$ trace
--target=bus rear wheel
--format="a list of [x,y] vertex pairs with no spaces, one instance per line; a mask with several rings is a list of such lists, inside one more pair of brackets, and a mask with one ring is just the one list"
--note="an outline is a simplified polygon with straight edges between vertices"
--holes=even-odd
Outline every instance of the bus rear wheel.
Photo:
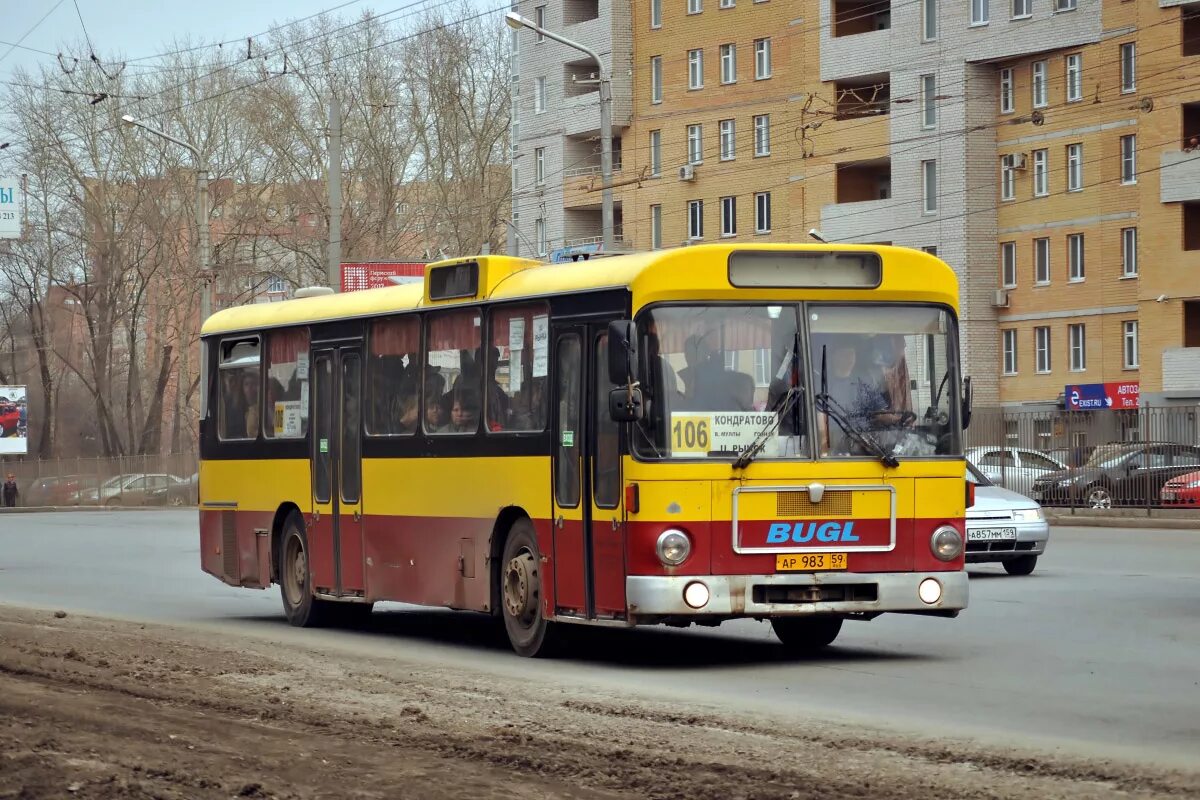
[[809,616],[807,617],[781,617],[772,619],[771,624],[776,636],[789,651],[796,653],[814,653],[828,646],[837,638],[843,623],[843,618],[835,616]]
[[500,564],[500,589],[501,611],[507,636],[514,651],[524,657],[549,656],[554,637],[553,624],[546,620],[541,611],[542,592],[541,581],[542,577],[540,556],[532,523],[525,517],[513,523],[506,540]]
[[308,555],[309,551],[305,526],[299,512],[293,512],[285,519],[279,569],[282,601],[288,622],[296,627],[315,627],[327,624],[336,617],[335,603],[314,597],[311,584],[311,572]]

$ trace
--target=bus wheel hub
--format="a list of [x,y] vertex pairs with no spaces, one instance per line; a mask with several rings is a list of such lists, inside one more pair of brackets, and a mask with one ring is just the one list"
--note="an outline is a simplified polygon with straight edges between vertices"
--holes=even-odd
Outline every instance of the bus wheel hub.
[[504,583],[504,600],[506,609],[510,616],[519,619],[525,618],[534,610],[535,596],[533,585],[536,579],[534,558],[527,552],[518,555],[510,560],[507,566]]

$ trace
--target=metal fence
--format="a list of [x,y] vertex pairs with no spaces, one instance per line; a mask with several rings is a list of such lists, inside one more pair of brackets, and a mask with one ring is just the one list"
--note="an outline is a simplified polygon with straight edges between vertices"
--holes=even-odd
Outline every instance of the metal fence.
[[1200,455],[1200,430],[1197,419],[1200,407],[1156,407],[1125,410],[1011,412],[997,409],[976,409],[966,436],[968,458],[995,483],[1031,497],[1048,506],[1105,508],[1122,507],[1200,508],[1200,480]]
[[0,467],[6,475],[10,472],[16,476],[19,489],[19,506],[55,506],[96,505],[101,506],[192,505],[197,502],[197,481],[198,459],[195,453],[176,454],[115,457],[111,458],[25,459],[18,461],[5,461]]

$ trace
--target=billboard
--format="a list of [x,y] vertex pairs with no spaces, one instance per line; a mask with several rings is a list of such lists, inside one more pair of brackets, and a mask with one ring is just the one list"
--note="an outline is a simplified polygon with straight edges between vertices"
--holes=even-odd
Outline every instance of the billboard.
[[0,177],[0,239],[12,239],[19,238],[21,231],[21,206],[22,194],[19,180]]
[[1139,408],[1140,384],[1134,381],[1087,384],[1072,384],[1065,387],[1065,405],[1068,410],[1079,411],[1111,409],[1124,410]]
[[425,262],[342,262],[341,267],[341,291],[345,292],[391,286],[399,282],[409,282],[406,280],[393,281],[393,277],[401,279],[422,280],[425,273]]
[[23,455],[27,453],[27,413],[26,390],[25,386],[0,386],[0,455]]

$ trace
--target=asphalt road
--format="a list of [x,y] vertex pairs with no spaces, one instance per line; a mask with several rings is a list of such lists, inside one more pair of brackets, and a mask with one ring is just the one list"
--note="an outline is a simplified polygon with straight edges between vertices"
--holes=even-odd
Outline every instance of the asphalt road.
[[826,719],[936,737],[968,737],[983,742],[1194,768],[1200,760],[1200,532],[1055,527],[1047,555],[1030,578],[1009,578],[998,565],[981,565],[971,571],[971,607],[955,621],[887,615],[869,623],[848,623],[834,648],[815,660],[788,660],[765,624],[742,620],[713,630],[581,630],[571,657],[552,661],[523,661],[509,652],[483,616],[381,604],[366,631],[311,631],[291,629],[283,620],[278,592],[230,589],[199,571],[196,512],[150,511],[0,515],[0,603],[223,629],[231,634],[313,644],[349,652],[399,654],[416,663],[443,664],[489,673],[564,681],[605,692],[622,691],[767,714],[811,728]]

